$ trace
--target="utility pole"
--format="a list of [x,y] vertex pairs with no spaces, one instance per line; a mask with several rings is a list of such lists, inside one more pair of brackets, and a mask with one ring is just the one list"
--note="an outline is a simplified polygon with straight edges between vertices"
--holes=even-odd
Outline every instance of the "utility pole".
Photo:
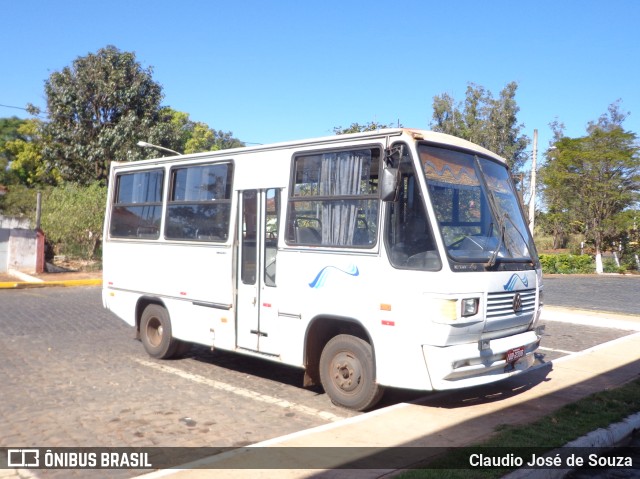
[[536,186],[536,173],[538,132],[538,130],[534,128],[533,145],[532,157],[531,174],[531,190],[529,206],[529,228],[532,235],[534,230],[535,208]]

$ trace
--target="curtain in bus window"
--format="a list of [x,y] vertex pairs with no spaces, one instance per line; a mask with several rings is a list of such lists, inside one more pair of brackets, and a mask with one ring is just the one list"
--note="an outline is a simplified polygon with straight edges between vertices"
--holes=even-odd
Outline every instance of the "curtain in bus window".
[[[326,153],[322,155],[319,188],[320,196],[353,196],[362,194],[362,177],[367,183],[370,176],[371,154],[370,150],[361,150],[333,153]],[[345,199],[338,201],[326,201],[322,203],[322,244],[335,245],[352,245],[358,217],[358,201],[354,199]]]
[[479,182],[473,164],[473,157],[457,154],[446,150],[433,148],[438,153],[438,157],[429,150],[421,152],[421,159],[424,164],[425,177],[433,182],[438,182],[447,185],[453,184],[463,186],[479,186]]

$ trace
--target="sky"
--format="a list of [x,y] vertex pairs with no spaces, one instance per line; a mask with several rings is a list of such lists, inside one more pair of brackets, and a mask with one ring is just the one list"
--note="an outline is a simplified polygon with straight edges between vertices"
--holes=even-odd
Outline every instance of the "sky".
[[534,129],[539,131],[538,152],[548,149],[552,134],[548,124],[556,120],[564,123],[567,137],[583,136],[588,122],[597,120],[615,100],[621,99],[621,109],[630,113],[623,127],[640,135],[640,0],[490,0],[408,1],[260,0],[108,0],[0,0],[0,117],[30,117],[22,108],[30,103],[45,109],[44,83],[51,74],[73,64],[73,60],[111,44],[123,51],[134,52],[143,68],[152,67],[154,80],[163,86],[164,105],[189,114],[191,119],[228,132],[251,145],[332,135],[334,127],[373,122],[428,129],[432,120],[432,97],[447,93],[462,102],[469,83],[483,86],[495,96],[511,81],[517,82],[518,121],[523,125],[522,133],[532,138]]

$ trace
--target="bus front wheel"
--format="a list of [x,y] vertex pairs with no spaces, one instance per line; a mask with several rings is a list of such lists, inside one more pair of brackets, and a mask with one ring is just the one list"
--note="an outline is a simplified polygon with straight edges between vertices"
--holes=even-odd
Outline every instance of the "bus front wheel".
[[180,348],[180,341],[172,337],[171,323],[168,311],[162,306],[155,304],[150,304],[144,310],[141,318],[140,327],[140,334],[141,340],[145,349],[150,356],[159,359],[169,359],[175,356]]
[[371,345],[365,341],[357,337],[345,334],[334,336],[325,346],[320,356],[320,377],[323,388],[333,402],[338,405],[352,410],[363,411],[372,407],[379,401],[382,396],[384,389],[375,382],[373,355]]

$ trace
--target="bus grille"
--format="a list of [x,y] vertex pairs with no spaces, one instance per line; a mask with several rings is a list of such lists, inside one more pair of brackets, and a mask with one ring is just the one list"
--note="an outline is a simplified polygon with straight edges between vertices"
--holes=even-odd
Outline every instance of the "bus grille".
[[[535,299],[536,289],[525,290],[509,292],[489,293],[487,303],[487,319],[497,319],[511,317],[517,314],[533,313],[535,310]],[[513,304],[516,293],[520,294],[522,305],[522,309],[514,313]]]

